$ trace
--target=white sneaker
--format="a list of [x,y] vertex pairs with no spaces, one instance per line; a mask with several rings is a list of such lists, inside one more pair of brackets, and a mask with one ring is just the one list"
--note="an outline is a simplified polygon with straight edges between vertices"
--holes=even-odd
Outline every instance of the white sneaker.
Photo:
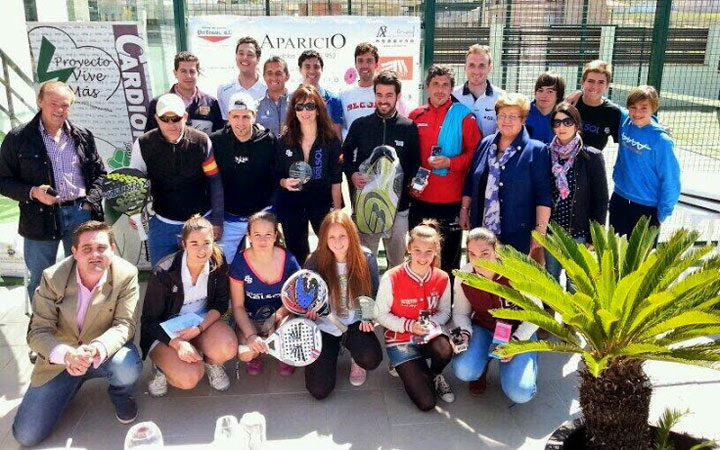
[[227,391],[230,385],[230,381],[228,376],[223,367],[224,366],[205,363],[206,372],[208,377],[209,382],[212,388],[219,391]]
[[442,374],[435,376],[433,381],[436,393],[442,400],[448,403],[451,403],[455,401],[455,396],[453,391],[448,382],[447,382]]
[[399,378],[399,375],[396,370],[394,366],[390,365],[388,367],[388,372],[392,377]]
[[154,376],[148,385],[148,389],[149,393],[152,397],[161,397],[167,395],[167,380],[164,374],[157,366],[153,365]]
[[367,377],[366,370],[362,368],[351,358],[351,365],[349,378],[349,382],[354,386],[360,386],[364,384]]

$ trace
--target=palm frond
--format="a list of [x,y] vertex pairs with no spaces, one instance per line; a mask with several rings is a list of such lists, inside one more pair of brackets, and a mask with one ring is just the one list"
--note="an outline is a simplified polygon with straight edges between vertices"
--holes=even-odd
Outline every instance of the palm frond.
[[512,341],[498,346],[495,351],[499,355],[504,358],[513,356],[524,353],[535,352],[546,352],[567,353],[574,354],[584,352],[581,347],[565,342],[558,342],[543,340],[537,341]]
[[646,340],[649,342],[668,347],[668,346],[684,342],[695,338],[716,335],[720,335],[720,325],[709,325],[703,326],[691,325],[684,327],[679,327],[671,332],[666,334],[659,338],[654,336]]
[[712,312],[708,312],[691,310],[670,318],[645,330],[639,337],[642,339],[660,335],[661,334],[681,327],[711,325],[720,325],[720,314]]
[[655,238],[659,231],[657,227],[649,227],[649,217],[643,216],[638,222],[632,232],[628,244],[627,252],[624,259],[621,276],[624,276],[638,269],[640,265],[647,257],[652,248]]
[[670,408],[667,408],[658,420],[656,427],[656,432],[654,446],[654,450],[674,450],[674,446],[669,439],[671,429],[677,425],[682,418],[689,413],[689,410],[682,410]]
[[540,327],[561,339],[571,344],[578,346],[580,345],[578,338],[571,333],[567,328],[543,311],[543,313],[532,311],[517,310],[508,308],[503,308],[499,309],[494,309],[490,311],[493,316],[499,319],[514,320],[531,323]]
[[[518,291],[510,287],[503,285],[478,274],[456,270],[452,273],[469,286],[496,295],[525,310],[548,314],[534,302],[523,295]],[[552,318],[549,314],[548,318]]]
[[671,284],[675,283],[680,276],[687,270],[695,265],[710,252],[714,249],[714,245],[707,245],[700,248],[690,250],[686,255],[678,259],[667,271],[658,284],[657,290],[660,291],[667,289]]

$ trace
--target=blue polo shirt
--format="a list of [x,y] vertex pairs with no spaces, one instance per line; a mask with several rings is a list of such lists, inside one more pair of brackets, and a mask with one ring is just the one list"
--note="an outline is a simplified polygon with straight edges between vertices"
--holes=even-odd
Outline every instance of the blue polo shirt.
[[543,115],[536,106],[536,102],[532,100],[529,114],[526,121],[526,126],[531,139],[537,140],[549,145],[555,135],[551,125],[550,118],[552,112],[546,115]]

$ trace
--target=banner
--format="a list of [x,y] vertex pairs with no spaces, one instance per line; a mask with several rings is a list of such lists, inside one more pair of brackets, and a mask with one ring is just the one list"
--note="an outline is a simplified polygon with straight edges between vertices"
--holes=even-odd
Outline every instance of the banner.
[[409,108],[418,106],[421,78],[420,55],[421,30],[419,17],[345,16],[298,17],[270,16],[220,16],[194,16],[189,19],[189,49],[199,57],[203,75],[199,81],[199,88],[214,96],[218,86],[237,77],[239,72],[235,62],[235,47],[238,39],[247,35],[254,38],[261,44],[260,73],[264,61],[271,56],[280,56],[286,60],[290,71],[289,91],[302,82],[297,62],[302,51],[311,49],[319,52],[325,61],[320,85],[336,93],[356,85],[357,75],[354,64],[354,50],[356,45],[362,42],[368,42],[378,47],[380,58],[379,69],[394,69],[403,83],[402,95]]
[[[28,23],[28,37],[38,82],[59,80],[67,83],[75,93],[75,104],[71,107],[70,120],[75,124],[88,129],[94,134],[98,150],[108,172],[129,165],[131,148],[134,140],[144,132],[151,95],[145,42],[135,23],[89,22],[73,23]],[[118,215],[105,208],[106,220],[113,225],[119,250],[122,256],[142,268],[150,266],[136,232],[129,228],[126,217]]]

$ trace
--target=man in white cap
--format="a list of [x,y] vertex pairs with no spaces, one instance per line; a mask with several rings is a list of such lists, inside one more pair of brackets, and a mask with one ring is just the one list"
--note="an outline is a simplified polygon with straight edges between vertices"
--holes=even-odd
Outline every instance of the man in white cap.
[[195,214],[207,215],[215,229],[216,239],[221,238],[223,219],[223,187],[213,152],[211,140],[205,133],[186,126],[187,116],[184,102],[178,95],[168,93],[158,98],[155,118],[159,127],[144,134],[133,143],[130,166],[145,172],[150,180],[155,214],[150,220],[148,238],[151,262],[153,266],[164,257],[177,251],[181,229],[185,221]]
[[228,114],[228,126],[210,135],[225,194],[223,233],[221,243],[228,263],[232,263],[239,246],[247,232],[248,218],[253,214],[269,207],[275,187],[273,172],[273,163],[275,151],[276,137],[272,132],[256,122],[257,108],[256,101],[247,93],[238,92],[231,96],[227,106]]

